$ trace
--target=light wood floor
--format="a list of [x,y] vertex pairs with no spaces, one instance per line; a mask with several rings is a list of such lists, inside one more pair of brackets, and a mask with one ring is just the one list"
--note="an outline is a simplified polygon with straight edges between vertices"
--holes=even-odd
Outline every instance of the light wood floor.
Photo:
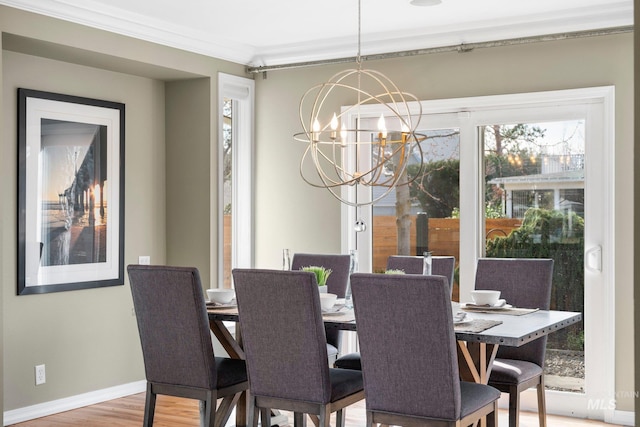
[[[56,427],[60,426],[97,427],[138,427],[142,425],[144,409],[144,393],[142,393],[82,408],[13,425],[20,427]],[[199,427],[199,414],[197,401],[158,395],[154,427],[179,427],[184,426]],[[615,425],[596,421],[549,415],[547,419],[548,427],[580,427],[584,426],[597,427],[610,427]],[[346,426],[364,426],[365,414],[365,403],[361,402],[348,408],[346,414]],[[538,427],[537,414],[533,413],[523,412],[520,417],[520,427]],[[499,416],[499,425],[504,426],[508,425],[507,413],[501,409]],[[314,425],[310,421],[307,425]]]

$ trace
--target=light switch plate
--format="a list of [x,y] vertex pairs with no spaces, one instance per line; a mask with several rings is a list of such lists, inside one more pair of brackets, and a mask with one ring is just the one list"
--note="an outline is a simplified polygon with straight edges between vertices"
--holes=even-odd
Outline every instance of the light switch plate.
[[150,265],[150,256],[139,256],[139,264],[142,265]]

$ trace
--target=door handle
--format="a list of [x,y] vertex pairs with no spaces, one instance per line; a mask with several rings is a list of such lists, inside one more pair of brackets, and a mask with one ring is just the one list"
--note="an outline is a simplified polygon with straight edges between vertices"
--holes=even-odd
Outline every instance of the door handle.
[[602,272],[602,247],[598,245],[589,249],[585,253],[585,266],[586,270],[596,273]]

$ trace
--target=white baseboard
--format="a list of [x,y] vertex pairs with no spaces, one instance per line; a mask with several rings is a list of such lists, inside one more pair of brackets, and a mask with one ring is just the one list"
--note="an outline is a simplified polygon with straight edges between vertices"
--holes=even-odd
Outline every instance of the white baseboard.
[[614,410],[613,415],[611,419],[607,418],[605,421],[608,423],[617,424],[625,426],[635,426],[635,413],[632,411],[622,411]]
[[91,392],[39,404],[4,412],[4,426],[26,421],[82,407],[146,391],[146,379],[141,381],[125,384]]

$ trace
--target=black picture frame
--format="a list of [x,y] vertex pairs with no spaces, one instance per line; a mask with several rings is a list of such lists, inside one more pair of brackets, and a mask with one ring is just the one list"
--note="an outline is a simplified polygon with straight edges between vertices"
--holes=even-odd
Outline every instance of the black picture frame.
[[76,290],[120,285],[124,285],[124,181],[125,105],[121,103],[21,88],[18,93],[18,295],[24,295]]

